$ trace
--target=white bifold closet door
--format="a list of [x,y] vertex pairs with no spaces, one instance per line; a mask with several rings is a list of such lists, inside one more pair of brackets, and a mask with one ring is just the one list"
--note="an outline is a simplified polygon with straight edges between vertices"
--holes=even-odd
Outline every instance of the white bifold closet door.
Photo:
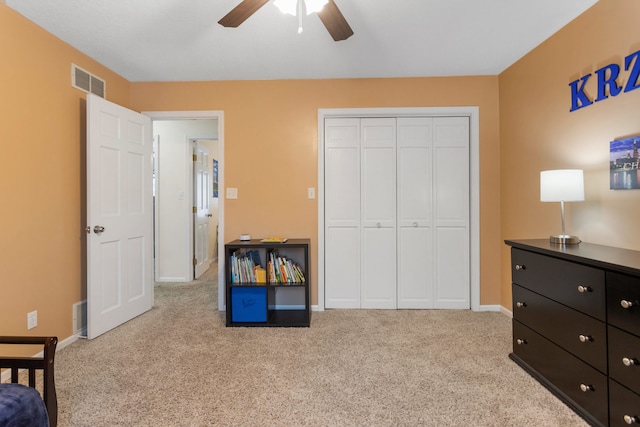
[[325,307],[332,308],[470,308],[469,255],[469,126],[467,117],[416,117],[412,118],[332,118],[325,121]]
[[362,275],[360,308],[394,309],[397,307],[396,264],[396,242],[397,238],[396,215],[396,118],[367,118],[361,120],[361,230],[361,263]]
[[398,118],[397,168],[398,172],[397,198],[398,210],[398,308],[445,308],[466,309],[470,307],[469,194],[469,119],[465,117],[425,117],[421,118]]

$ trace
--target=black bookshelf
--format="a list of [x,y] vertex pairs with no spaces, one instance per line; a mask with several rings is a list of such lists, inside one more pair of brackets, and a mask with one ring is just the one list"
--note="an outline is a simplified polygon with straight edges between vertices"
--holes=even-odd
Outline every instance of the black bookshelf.
[[[225,287],[226,309],[226,326],[231,327],[243,326],[250,327],[310,327],[310,284],[309,239],[289,239],[283,243],[263,243],[258,238],[247,241],[236,240],[225,244]],[[273,267],[279,272],[277,276],[271,273],[269,262],[274,260],[282,263]],[[261,281],[253,266],[263,270],[264,277]]]

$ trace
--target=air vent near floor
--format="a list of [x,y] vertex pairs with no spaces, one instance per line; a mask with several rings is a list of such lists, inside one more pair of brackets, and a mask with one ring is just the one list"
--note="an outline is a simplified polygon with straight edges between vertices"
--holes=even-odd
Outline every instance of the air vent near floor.
[[88,93],[92,93],[105,99],[105,91],[106,82],[98,77],[82,69],[74,64],[72,64],[72,86]]

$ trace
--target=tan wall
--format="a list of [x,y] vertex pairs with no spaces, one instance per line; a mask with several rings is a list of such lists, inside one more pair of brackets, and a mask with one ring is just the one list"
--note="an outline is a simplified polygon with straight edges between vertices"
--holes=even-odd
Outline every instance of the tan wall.
[[[225,186],[238,188],[238,200],[225,200],[225,239],[229,241],[246,232],[256,237],[274,235],[285,235],[291,237],[308,237],[312,239],[311,260],[317,260],[317,244],[318,210],[317,199],[307,199],[307,187],[317,188],[318,164],[318,108],[335,108],[462,106],[476,105],[480,107],[481,279],[481,304],[499,304],[499,258],[501,245],[499,238],[500,175],[498,125],[498,89],[496,76],[484,77],[332,80],[237,81],[177,83],[132,83],[132,107],[139,111],[186,110],[224,110],[224,154]],[[317,305],[317,270],[312,285],[312,303]]]
[[[539,171],[549,169],[580,168],[585,170],[585,203],[567,203],[565,220],[568,233],[577,234],[583,241],[640,250],[640,234],[637,217],[640,206],[640,190],[615,191],[609,190],[609,142],[616,138],[640,133],[640,90],[624,93],[572,112],[569,83],[606,65],[616,62],[624,70],[624,57],[640,49],[640,26],[636,23],[640,12],[640,2],[632,0],[600,0],[597,4],[500,75],[501,200],[502,234],[503,239],[544,238],[561,232],[560,203],[540,203],[539,198]],[[510,259],[508,247],[502,246],[502,271],[501,304],[511,308]],[[587,91],[593,99],[597,93],[595,74],[587,85]],[[626,84],[628,72],[621,73]]]
[[[130,83],[35,25],[4,5],[0,3],[0,192],[2,199],[0,206],[0,334],[58,335],[61,340],[72,335],[72,304],[84,299],[83,226],[84,207],[81,198],[84,191],[85,94],[71,87],[71,62],[107,81],[107,99],[128,106]],[[27,312],[38,310],[38,328],[27,331]]]

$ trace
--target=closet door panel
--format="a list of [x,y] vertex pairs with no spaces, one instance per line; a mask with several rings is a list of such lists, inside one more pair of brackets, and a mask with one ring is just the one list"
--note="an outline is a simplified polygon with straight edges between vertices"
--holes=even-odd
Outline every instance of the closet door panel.
[[396,228],[368,228],[364,227],[362,233],[362,291],[361,308],[374,309],[396,309]]
[[398,247],[398,308],[407,309],[432,308],[434,295],[433,278],[433,246],[432,227],[433,217],[432,168],[433,118],[399,118],[397,122],[397,171]]
[[325,180],[325,219],[328,226],[360,226],[360,173],[359,169],[360,157],[359,149],[351,147],[343,148],[328,148],[325,156],[327,173]]
[[360,119],[327,119],[325,125],[325,220],[328,227],[341,226],[348,226],[359,227],[360,221]]
[[457,227],[438,227],[436,231],[435,267],[436,277],[436,299],[435,308],[460,309],[467,309],[470,305],[468,231]]
[[433,280],[433,266],[432,231],[430,227],[399,227],[398,240],[398,308],[403,309],[420,309],[433,308],[433,297],[434,293]]
[[361,221],[360,204],[360,144],[360,119],[337,118],[325,120],[325,289],[325,307],[330,308],[360,308],[360,270],[360,239]]
[[361,131],[362,135],[361,157],[362,170],[361,174],[362,192],[361,198],[362,214],[362,227],[395,227],[396,217],[396,162],[395,119],[362,119]]
[[470,309],[469,231],[469,119],[465,117],[434,118],[434,168],[435,216],[434,220],[435,234],[435,308]]
[[361,149],[361,197],[362,257],[361,261],[362,269],[361,308],[380,308],[395,309],[397,304],[396,253],[396,136],[395,118],[361,119],[362,144]]
[[330,227],[326,233],[325,242],[326,246],[325,263],[326,272],[325,276],[326,286],[325,304],[327,308],[361,308],[360,281],[360,261],[361,257],[360,246],[360,236],[359,229],[354,227]]
[[468,227],[469,221],[469,141],[468,118],[464,117],[457,118],[440,118],[434,119],[435,138],[434,142],[435,194],[435,220],[437,225],[456,226]]

